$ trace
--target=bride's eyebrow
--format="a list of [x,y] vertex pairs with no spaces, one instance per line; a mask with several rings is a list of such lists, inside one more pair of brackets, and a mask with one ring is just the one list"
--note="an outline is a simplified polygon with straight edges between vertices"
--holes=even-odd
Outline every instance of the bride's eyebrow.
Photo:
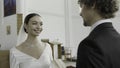
[[30,20],[28,21],[37,22],[36,20],[35,20]]
[[[38,21],[30,20],[32,22],[36,22]],[[43,24],[42,20],[41,22],[38,23]]]

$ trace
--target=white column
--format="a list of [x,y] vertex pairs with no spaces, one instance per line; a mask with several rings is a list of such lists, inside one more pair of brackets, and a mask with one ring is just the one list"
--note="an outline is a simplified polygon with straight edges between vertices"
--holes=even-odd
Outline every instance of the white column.
[[4,1],[2,0],[0,0],[0,27],[3,22],[3,18],[4,12],[3,13],[4,6],[3,8],[4,3],[3,5]]
[[66,38],[66,46],[68,47],[72,45],[72,21],[71,8],[71,0],[65,0],[65,32],[66,36],[65,34]]

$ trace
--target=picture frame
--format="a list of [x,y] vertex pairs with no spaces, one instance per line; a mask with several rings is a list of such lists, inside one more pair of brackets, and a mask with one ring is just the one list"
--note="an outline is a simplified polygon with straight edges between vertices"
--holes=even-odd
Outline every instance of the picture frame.
[[4,17],[11,15],[16,14],[16,0],[4,0]]
[[9,35],[11,34],[11,27],[12,26],[8,25],[6,27],[6,34]]

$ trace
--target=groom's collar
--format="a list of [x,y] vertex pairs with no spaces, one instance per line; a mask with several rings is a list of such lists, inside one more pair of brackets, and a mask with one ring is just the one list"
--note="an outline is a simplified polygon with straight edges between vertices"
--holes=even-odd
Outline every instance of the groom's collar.
[[112,22],[111,19],[102,19],[104,20],[100,20],[95,23],[91,26],[91,31],[96,27],[99,25],[103,23]]

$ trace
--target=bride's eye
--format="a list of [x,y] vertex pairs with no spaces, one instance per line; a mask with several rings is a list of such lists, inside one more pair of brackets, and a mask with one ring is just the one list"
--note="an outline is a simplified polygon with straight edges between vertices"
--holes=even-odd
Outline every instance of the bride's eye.
[[42,24],[44,23],[40,22],[40,26],[44,25]]
[[33,23],[32,21],[32,25],[37,25],[37,22],[34,21]]

